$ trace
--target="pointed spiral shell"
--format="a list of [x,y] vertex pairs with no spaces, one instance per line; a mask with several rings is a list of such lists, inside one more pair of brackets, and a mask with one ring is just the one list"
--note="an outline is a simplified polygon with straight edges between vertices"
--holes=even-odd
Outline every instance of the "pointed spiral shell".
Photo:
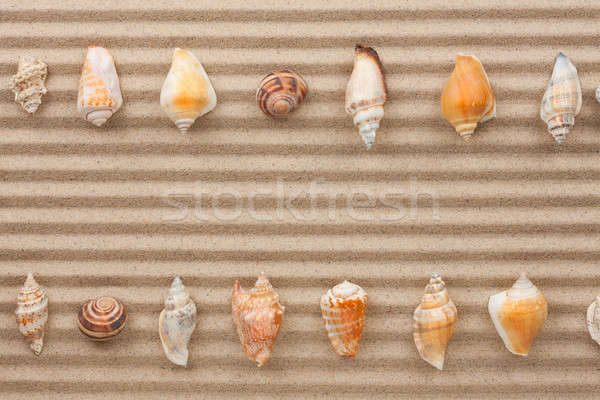
[[34,113],[40,105],[42,96],[48,92],[44,84],[47,76],[47,64],[38,59],[30,57],[21,57],[19,61],[17,74],[12,77],[8,87],[15,93],[15,101],[19,103],[28,113]]
[[477,57],[458,53],[456,57],[455,67],[443,90],[441,98],[441,109],[445,118],[455,129],[458,135],[466,141],[470,141],[475,130],[478,125],[495,117],[496,113],[496,100],[487,75],[482,64]]
[[527,277],[525,273],[521,273],[519,278],[510,289],[489,297],[488,310],[495,327],[508,350],[517,355],[527,356],[534,340],[545,321],[547,314],[547,301],[539,290]]
[[30,347],[36,356],[41,353],[48,319],[48,298],[45,292],[34,279],[32,274],[29,273],[22,289],[18,292],[17,307],[15,311],[15,315],[19,330],[23,335],[31,339]]
[[443,369],[446,348],[452,336],[457,319],[457,311],[455,306],[449,296],[444,283],[438,273],[433,273],[424,293],[421,303],[416,309],[413,316],[414,321],[413,328],[413,338],[418,351],[423,360],[435,367],[441,370]]
[[345,280],[331,289],[321,298],[320,305],[325,326],[330,340],[335,352],[341,356],[354,357],[358,350],[360,339],[364,325],[368,294],[359,286]]
[[286,69],[281,69],[273,72],[267,75],[260,83],[256,93],[256,97],[257,103],[261,110],[267,115],[276,117],[283,116],[292,112],[299,107],[307,94],[308,88],[303,78],[296,72]]
[[111,116],[119,110],[123,102],[119,81],[113,58],[111,54],[104,48],[95,46],[90,46],[83,66],[80,80],[77,104],[78,110],[83,119],[88,121],[98,127],[102,126]]
[[368,151],[375,141],[376,131],[379,127],[379,121],[384,117],[384,112],[383,107],[387,100],[387,87],[383,67],[377,52],[372,47],[364,47],[358,44],[355,47],[353,70],[349,81],[346,88],[345,99],[345,109],[347,113],[353,116],[353,121],[359,132],[366,146]]
[[273,346],[281,327],[283,318],[284,308],[279,302],[279,297],[269,282],[264,273],[261,273],[254,287],[248,291],[242,289],[238,281],[235,281],[232,296],[232,317],[244,351],[249,359],[256,362],[260,368],[270,358]]
[[575,125],[575,116],[580,112],[582,105],[582,94],[581,87],[576,68],[571,62],[563,53],[559,53],[556,59],[552,75],[542,99],[540,110],[540,117],[547,124],[547,128],[558,144],[562,144],[570,130]]
[[168,359],[175,364],[186,367],[188,359],[188,352],[187,345],[196,326],[197,309],[195,304],[185,289],[180,277],[175,277],[169,290],[168,296],[165,301],[165,307],[162,311],[159,318],[159,334],[164,352]]
[[111,339],[121,332],[125,325],[127,317],[127,311],[125,305],[117,299],[110,297],[101,297],[83,304],[78,313],[78,326],[81,332],[93,340],[101,341]]

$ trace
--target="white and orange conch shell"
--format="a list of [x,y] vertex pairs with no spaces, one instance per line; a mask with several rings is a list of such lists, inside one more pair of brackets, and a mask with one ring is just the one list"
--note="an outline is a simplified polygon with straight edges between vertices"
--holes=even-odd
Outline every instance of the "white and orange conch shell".
[[541,119],[547,124],[547,128],[558,144],[562,144],[570,130],[575,125],[575,116],[579,114],[582,106],[582,91],[576,68],[571,62],[563,53],[559,53],[556,59],[552,75],[541,102],[540,115]]
[[15,93],[15,101],[19,103],[30,114],[36,112],[40,105],[42,96],[47,93],[45,82],[48,73],[47,64],[38,59],[30,57],[21,57],[19,60],[17,74],[12,77],[8,87]]
[[16,319],[20,332],[25,336],[31,339],[30,347],[36,356],[41,353],[48,320],[48,299],[44,289],[40,287],[33,277],[32,273],[29,273],[23,286],[18,295],[17,306],[15,313]]
[[416,347],[422,359],[431,365],[441,370],[443,369],[446,348],[452,336],[457,319],[457,310],[452,300],[450,299],[444,283],[438,273],[433,273],[424,293],[421,303],[416,309],[413,316],[414,321],[413,328],[413,336]]
[[261,273],[254,287],[248,291],[242,289],[238,281],[234,283],[232,298],[232,314],[234,323],[244,351],[249,359],[256,362],[260,368],[270,358],[273,346],[281,327],[283,318],[284,308],[279,302],[279,297],[267,279],[264,273]]
[[441,109],[445,118],[455,129],[458,135],[466,141],[470,141],[478,124],[493,119],[496,115],[496,101],[487,75],[480,60],[475,56],[459,54],[456,57],[455,67],[442,92],[441,101]]
[[355,45],[354,64],[353,70],[349,81],[347,85],[345,97],[345,109],[347,113],[352,115],[354,123],[358,128],[361,136],[366,146],[368,151],[375,141],[376,131],[379,127],[379,121],[384,117],[384,111],[383,107],[387,100],[387,88],[382,64],[376,51],[370,47],[363,47],[359,44]]
[[203,66],[191,52],[176,48],[173,55],[172,64],[161,90],[160,97],[160,103],[162,108],[182,133],[186,133],[196,119],[208,113],[216,107],[217,99],[215,91]]
[[525,273],[521,273],[518,279],[511,288],[490,297],[488,307],[491,318],[497,331],[509,351],[517,355],[527,356],[534,340],[546,319],[547,315],[547,302],[544,296],[538,289],[527,277]]
[[366,292],[359,286],[345,280],[344,282],[335,286],[322,296],[320,303],[321,310],[328,336],[335,351],[338,355],[343,356],[354,357],[358,350],[361,335],[363,330],[368,297]]
[[165,301],[165,307],[160,314],[159,321],[159,334],[164,352],[168,359],[175,364],[186,367],[188,359],[188,351],[187,346],[195,329],[197,312],[196,305],[187,292],[179,276],[175,277],[169,290],[168,295]]
[[594,341],[600,345],[600,296],[597,296],[594,302],[590,304],[587,310],[587,325],[589,333],[591,337]]
[[98,127],[102,126],[109,118],[119,110],[123,102],[119,81],[113,57],[105,48],[94,46],[90,46],[83,67],[79,87],[78,98],[77,102],[78,110],[83,119],[88,121]]

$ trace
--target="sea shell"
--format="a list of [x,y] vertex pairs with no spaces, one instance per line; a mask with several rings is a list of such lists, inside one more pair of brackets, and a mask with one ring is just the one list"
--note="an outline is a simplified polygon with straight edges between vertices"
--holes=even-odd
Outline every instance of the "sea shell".
[[488,305],[488,309],[496,330],[504,342],[506,348],[514,354],[527,356],[534,340],[545,320],[547,315],[547,301],[539,290],[527,277],[525,273],[522,273],[512,288],[490,297]]
[[160,101],[161,106],[182,133],[187,131],[197,118],[213,110],[217,103],[216,93],[203,66],[191,52],[176,48],[173,55],[172,64],[161,90]]
[[566,136],[575,123],[575,116],[580,112],[582,105],[582,91],[576,68],[571,62],[563,53],[559,53],[556,59],[552,75],[542,99],[540,111],[540,117],[547,125],[548,130],[559,144],[563,143]]
[[424,293],[421,303],[416,309],[413,316],[414,321],[413,328],[413,336],[416,347],[423,360],[442,371],[444,361],[446,348],[452,336],[457,319],[457,310],[452,300],[450,299],[444,283],[438,273],[433,273]]
[[30,347],[33,351],[35,355],[39,355],[42,351],[44,336],[46,331],[48,316],[48,299],[44,289],[40,287],[31,273],[29,273],[23,286],[18,294],[17,307],[15,311],[16,320],[20,331],[23,335],[31,339]]
[[459,53],[456,57],[456,65],[442,92],[441,101],[441,109],[445,118],[455,129],[459,136],[466,141],[470,140],[478,124],[494,118],[496,114],[496,101],[487,75],[479,59],[474,56],[464,55]]
[[600,345],[600,295],[595,300],[595,301],[591,303],[587,310],[587,325],[591,338],[595,341]]
[[260,83],[256,93],[256,97],[257,103],[261,110],[267,115],[276,117],[283,116],[292,112],[298,108],[307,94],[308,88],[303,78],[297,73],[287,69],[275,71],[267,75]]
[[188,354],[187,345],[196,326],[196,320],[197,312],[195,304],[185,289],[180,277],[175,277],[169,290],[168,296],[165,302],[165,307],[160,314],[159,321],[159,333],[163,349],[168,359],[175,364],[182,366],[187,366]]
[[341,356],[354,357],[358,350],[361,334],[363,329],[367,304],[367,293],[359,286],[345,280],[344,282],[335,286],[322,296],[320,303],[321,310],[327,332],[332,345],[336,353]]
[[349,81],[347,85],[345,97],[345,109],[347,113],[353,115],[354,124],[358,127],[361,136],[368,150],[373,144],[375,140],[376,131],[379,127],[379,121],[383,118],[384,112],[383,107],[387,100],[387,88],[383,68],[377,52],[370,47],[363,47],[358,44],[355,46],[354,65],[353,70]]
[[121,332],[125,325],[127,317],[127,311],[125,305],[117,299],[110,297],[101,297],[83,304],[78,313],[78,326],[81,332],[93,340],[101,341],[111,339]]
[[42,96],[48,92],[44,84],[47,76],[47,64],[38,59],[30,57],[21,57],[19,60],[17,74],[13,76],[9,83],[9,87],[15,94],[15,101],[19,103],[29,113],[34,113],[40,105]]
[[90,45],[82,70],[77,101],[78,111],[84,120],[86,120],[99,127],[103,125],[111,116],[117,112],[122,105],[123,101],[118,77],[113,58],[109,52],[104,48]]
[[254,287],[248,291],[242,289],[238,281],[234,283],[232,298],[232,314],[234,323],[244,351],[249,359],[256,362],[260,368],[270,357],[273,346],[282,324],[284,308],[279,302],[279,297],[267,279],[264,273],[261,273]]

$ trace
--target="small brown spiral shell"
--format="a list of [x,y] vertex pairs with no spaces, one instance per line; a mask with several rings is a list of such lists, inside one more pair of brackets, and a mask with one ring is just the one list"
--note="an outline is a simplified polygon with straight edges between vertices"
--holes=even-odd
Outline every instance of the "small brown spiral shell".
[[78,314],[78,326],[81,332],[93,340],[101,341],[110,339],[117,335],[125,326],[127,315],[127,311],[125,305],[117,299],[110,297],[102,297],[89,301],[82,305]]
[[308,88],[303,78],[296,72],[286,69],[281,69],[273,72],[267,75],[260,83],[256,94],[257,104],[264,113],[270,116],[283,116],[292,112],[299,107],[308,92]]

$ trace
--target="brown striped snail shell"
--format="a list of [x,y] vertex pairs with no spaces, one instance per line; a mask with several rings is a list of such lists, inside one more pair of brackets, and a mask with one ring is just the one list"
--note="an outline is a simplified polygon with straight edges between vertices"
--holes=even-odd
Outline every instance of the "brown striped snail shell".
[[256,94],[257,103],[261,110],[267,115],[275,117],[283,116],[292,112],[299,107],[307,94],[308,88],[303,78],[297,73],[291,70],[285,69],[281,69],[273,72],[267,75],[260,83]]
[[89,301],[81,306],[78,316],[78,326],[81,332],[93,340],[101,341],[110,339],[119,334],[125,326],[127,315],[127,311],[125,305],[115,298],[103,296],[97,299]]

